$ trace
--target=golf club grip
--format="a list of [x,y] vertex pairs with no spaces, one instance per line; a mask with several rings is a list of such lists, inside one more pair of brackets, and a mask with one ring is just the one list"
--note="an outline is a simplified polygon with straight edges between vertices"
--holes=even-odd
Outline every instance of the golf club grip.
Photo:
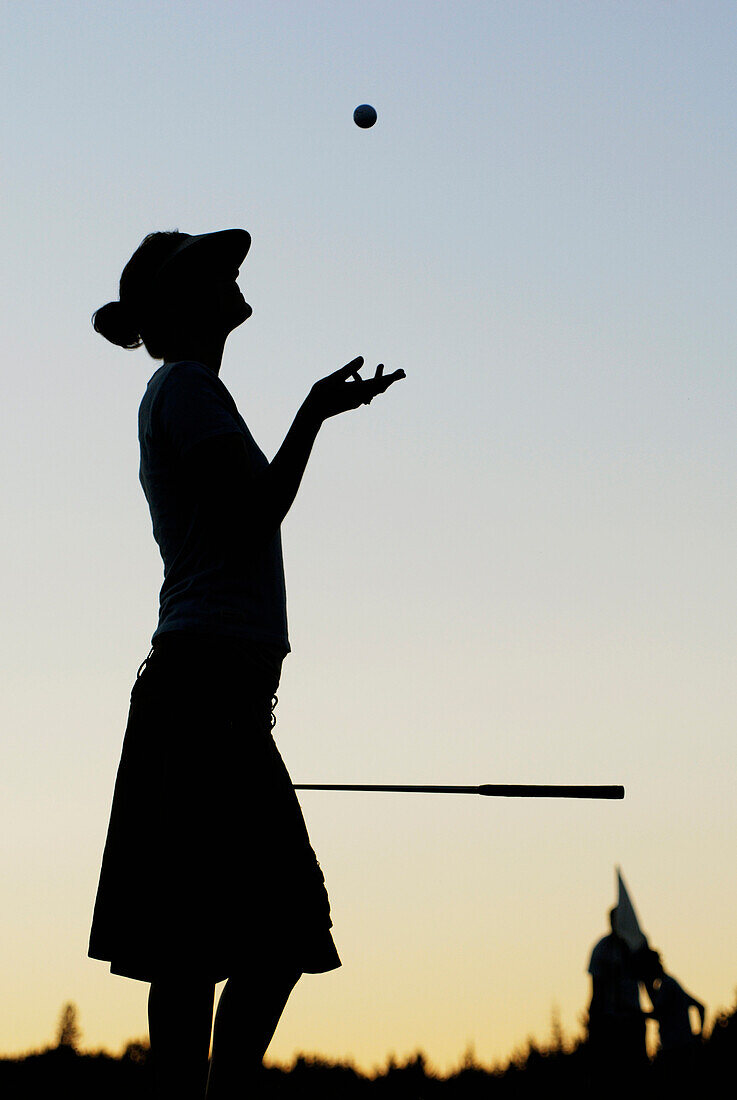
[[295,790],[408,793],[465,794],[500,797],[532,797],[610,799],[623,799],[625,794],[623,785],[532,785],[510,784],[488,784],[471,786],[329,784],[293,784]]
[[478,794],[486,796],[513,797],[573,798],[605,799],[620,800],[625,797],[624,787],[620,785],[525,785],[503,784],[485,784],[478,787]]

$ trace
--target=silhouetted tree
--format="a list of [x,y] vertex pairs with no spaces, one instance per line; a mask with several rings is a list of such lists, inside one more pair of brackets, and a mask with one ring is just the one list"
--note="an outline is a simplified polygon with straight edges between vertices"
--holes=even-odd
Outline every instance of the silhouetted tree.
[[70,1002],[63,1006],[57,1034],[57,1047],[70,1049],[76,1052],[82,1034],[77,1022],[77,1008],[74,1003]]
[[126,1060],[134,1064],[139,1065],[145,1064],[150,1057],[150,1044],[146,1041],[139,1040],[135,1041],[130,1041],[126,1046],[121,1057],[122,1060]]

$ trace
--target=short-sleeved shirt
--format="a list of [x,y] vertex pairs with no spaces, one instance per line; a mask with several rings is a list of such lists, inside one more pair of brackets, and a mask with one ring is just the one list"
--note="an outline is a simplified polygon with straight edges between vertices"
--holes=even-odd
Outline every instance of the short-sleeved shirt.
[[240,433],[245,441],[248,461],[255,476],[268,466],[268,460],[256,444],[229,391],[214,371],[198,361],[165,362],[150,379],[139,409],[140,481],[149,505],[155,538],[163,558],[164,578],[160,592],[159,621],[151,641],[171,631],[223,636],[268,645],[283,656],[289,651],[284,574],[280,531],[268,538],[254,539],[243,555],[226,553],[194,494],[190,481],[185,477],[184,460],[192,446],[218,434]]
[[638,979],[633,975],[630,954],[625,944],[620,938],[611,934],[602,938],[593,949],[587,970],[594,980],[594,998],[589,1012],[607,1016],[623,1014],[637,1016],[641,1013]]

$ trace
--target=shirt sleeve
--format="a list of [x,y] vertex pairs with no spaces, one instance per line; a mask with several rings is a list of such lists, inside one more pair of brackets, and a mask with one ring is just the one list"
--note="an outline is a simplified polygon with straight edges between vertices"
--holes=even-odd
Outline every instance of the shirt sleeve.
[[158,427],[176,454],[182,458],[196,444],[212,436],[237,432],[242,434],[231,399],[223,384],[211,370],[202,364],[184,361],[173,368],[160,392],[157,408]]

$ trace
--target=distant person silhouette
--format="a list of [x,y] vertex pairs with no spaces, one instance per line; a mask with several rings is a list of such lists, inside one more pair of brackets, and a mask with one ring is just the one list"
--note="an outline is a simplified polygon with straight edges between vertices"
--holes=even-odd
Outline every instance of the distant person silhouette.
[[628,1077],[647,1062],[646,1037],[646,1015],[640,1006],[638,960],[617,930],[617,907],[609,913],[611,932],[596,943],[591,955],[588,970],[592,980],[592,992],[588,1016],[588,1049],[592,1065],[597,1073],[611,1079]]
[[[251,243],[247,231],[234,229],[196,236],[172,231],[147,235],[121,273],[119,298],[93,314],[94,330],[124,349],[145,346],[152,358],[163,361],[149,381],[139,409],[140,476],[164,566],[158,621],[149,654],[137,672],[116,780],[91,929],[88,955],[110,962],[111,972],[151,983],[148,1003],[150,1038],[157,1094],[168,1100],[214,1100],[252,1094],[266,1050],[293,986],[303,972],[326,972],[341,965],[332,937],[329,899],[292,784],[271,735],[282,660],[289,651],[280,526],[295,497],[318,431],[327,418],[366,405],[405,372],[360,378],[361,356],[313,385],[272,462],[262,454],[219,375],[226,338],[252,314],[235,280]],[[216,982],[226,979],[214,1026],[212,1058],[207,1068]]]
[[[645,978],[645,985],[653,1007],[653,1017],[658,1021],[659,1037],[659,1054],[670,1077],[676,1079],[681,1073],[693,1071],[697,1051],[704,1028],[705,1018],[705,1006],[683,988],[673,976],[665,972],[659,953],[649,950]],[[699,1021],[699,1031],[695,1033],[692,1026],[690,1011],[692,1007],[696,1009]]]

